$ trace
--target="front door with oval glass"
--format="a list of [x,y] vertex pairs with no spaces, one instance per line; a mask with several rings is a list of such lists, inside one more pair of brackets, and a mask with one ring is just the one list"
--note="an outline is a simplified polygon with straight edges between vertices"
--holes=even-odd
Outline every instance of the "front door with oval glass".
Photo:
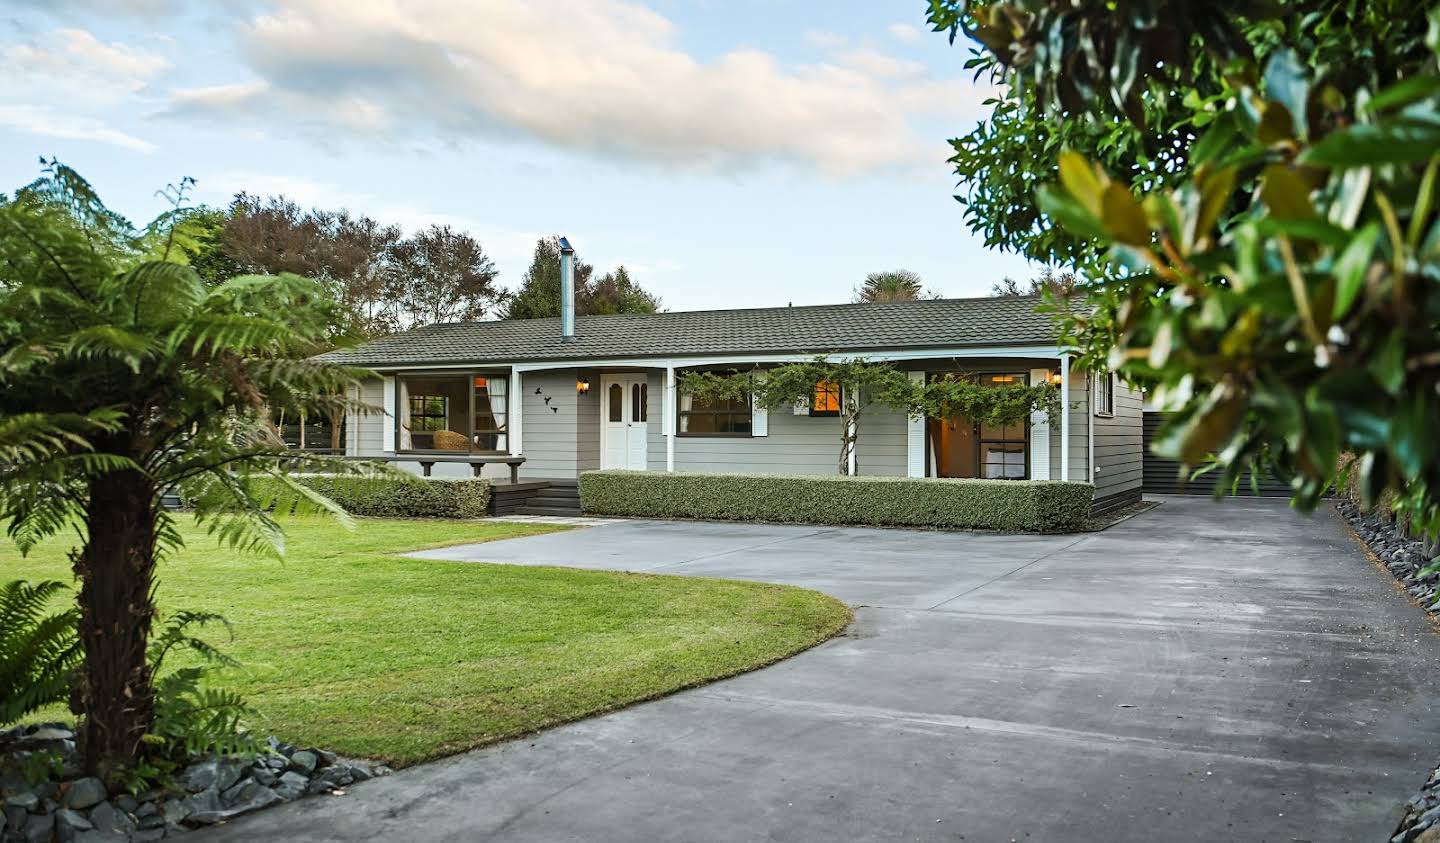
[[607,375],[602,378],[601,425],[602,469],[646,470],[647,466],[648,409],[648,381],[646,375]]

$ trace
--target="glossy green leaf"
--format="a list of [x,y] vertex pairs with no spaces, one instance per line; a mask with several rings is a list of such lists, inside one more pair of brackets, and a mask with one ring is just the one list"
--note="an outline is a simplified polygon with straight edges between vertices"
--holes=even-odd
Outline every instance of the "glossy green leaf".
[[1336,261],[1334,268],[1334,276],[1337,284],[1333,315],[1337,319],[1343,317],[1349,310],[1363,287],[1372,256],[1381,232],[1379,223],[1371,222],[1354,236]]
[[1372,97],[1363,110],[1369,113],[1377,113],[1404,106],[1416,101],[1440,93],[1440,77],[1432,76],[1416,76],[1402,81],[1389,87]]
[[1389,335],[1371,360],[1369,369],[1384,390],[1393,395],[1398,395],[1405,382],[1405,337],[1403,331],[1395,330]]
[[1111,182],[1104,190],[1102,202],[1102,221],[1105,228],[1115,239],[1123,243],[1139,246],[1148,245],[1151,241],[1151,233],[1145,213],[1128,188],[1118,182]]
[[1298,160],[1304,164],[1342,168],[1418,162],[1427,160],[1440,146],[1440,124],[1411,120],[1396,120],[1379,124],[1358,124],[1331,133],[1303,153]]
[[1261,176],[1261,199],[1269,209],[1271,215],[1280,219],[1308,219],[1317,216],[1309,197],[1309,189],[1294,171],[1282,164],[1273,164],[1266,167]]
[[1094,165],[1082,155],[1068,150],[1061,153],[1059,157],[1059,174],[1062,183],[1070,195],[1088,211],[1097,216],[1101,215],[1102,205],[1101,197],[1104,190],[1104,186],[1096,173]]
[[1296,135],[1295,125],[1289,109],[1282,103],[1272,102],[1264,104],[1256,131],[1256,137],[1263,144],[1270,145],[1295,139]]
[[1049,185],[1039,187],[1036,195],[1037,205],[1042,212],[1066,230],[1078,236],[1106,240],[1110,239],[1099,218],[1085,209],[1081,204],[1066,193]]
[[1200,202],[1193,224],[1191,242],[1197,242],[1202,238],[1210,234],[1223,210],[1232,197],[1236,180],[1236,169],[1232,167],[1226,167],[1210,172],[1206,172],[1200,182]]

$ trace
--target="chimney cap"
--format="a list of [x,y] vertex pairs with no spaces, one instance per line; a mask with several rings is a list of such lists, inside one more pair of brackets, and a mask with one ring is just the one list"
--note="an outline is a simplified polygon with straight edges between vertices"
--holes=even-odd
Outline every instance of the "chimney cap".
[[559,245],[562,253],[573,253],[574,249],[569,242],[567,237],[561,236],[559,239]]

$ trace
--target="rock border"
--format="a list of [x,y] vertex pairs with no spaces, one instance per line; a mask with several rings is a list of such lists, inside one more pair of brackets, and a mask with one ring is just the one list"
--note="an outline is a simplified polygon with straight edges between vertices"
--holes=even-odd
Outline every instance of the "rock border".
[[[197,828],[217,824],[256,810],[321,793],[343,795],[347,786],[390,773],[389,767],[344,759],[332,752],[314,748],[299,748],[269,737],[269,751],[256,758],[209,758],[193,763],[176,774],[172,787],[134,794],[109,792],[101,779],[79,776],[74,734],[66,724],[52,723],[13,727],[0,734],[0,843],[152,843]],[[45,781],[33,786],[19,771],[42,760],[42,753],[54,753],[61,759],[62,781]]]
[[[1409,537],[1395,524],[1377,513],[1367,513],[1354,503],[1346,500],[1334,502],[1334,508],[1346,523],[1354,537],[1365,546],[1376,563],[1386,569],[1417,605],[1428,613],[1433,623],[1440,627],[1440,573],[1421,574],[1422,570],[1430,564],[1423,542]],[[1405,803],[1403,816],[1391,839],[1391,843],[1440,843],[1440,767],[1436,767],[1417,793]]]

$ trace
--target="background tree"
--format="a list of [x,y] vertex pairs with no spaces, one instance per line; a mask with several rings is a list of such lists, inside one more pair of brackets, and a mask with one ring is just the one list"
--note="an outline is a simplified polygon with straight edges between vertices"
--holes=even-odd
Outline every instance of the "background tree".
[[1016,297],[1042,295],[1047,295],[1053,299],[1065,300],[1074,296],[1079,288],[1079,283],[1074,273],[1069,271],[1055,272],[1051,267],[1045,267],[1041,273],[1023,284],[1008,276],[992,286],[992,295],[998,297]]
[[1191,465],[1216,457],[1232,482],[1244,468],[1267,469],[1290,480],[1298,506],[1310,508],[1339,476],[1341,451],[1355,452],[1361,491],[1369,500],[1393,490],[1414,522],[1440,532],[1440,439],[1433,435],[1440,411],[1440,229],[1435,192],[1440,161],[1440,19],[1408,2],[1323,0],[1231,5],[1159,0],[1125,15],[1100,1],[985,3],[932,0],[930,19],[937,29],[969,33],[984,47],[966,64],[1006,84],[989,120],[957,144],[957,172],[977,180],[965,203],[970,227],[1039,261],[1065,263],[1098,280],[1086,310],[1066,317],[1066,340],[1086,350],[1082,365],[1114,367],[1175,412],[1156,448]]
[[[575,264],[576,310],[578,315],[629,313],[652,313],[659,309],[660,299],[642,288],[630,278],[623,265],[593,281],[594,266],[580,260],[577,254]],[[560,315],[561,296],[560,251],[557,235],[538,239],[531,264],[522,279],[520,289],[510,296],[502,311],[502,318],[512,319],[535,318],[554,318]]]
[[242,273],[295,273],[321,282],[341,306],[342,321],[333,328],[337,336],[373,337],[393,332],[405,324],[399,303],[402,285],[396,274],[395,253],[403,237],[399,226],[381,224],[366,216],[355,217],[345,211],[304,210],[284,197],[261,198],[242,193],[231,203],[218,236],[205,239],[203,250],[189,261],[211,283]]
[[[78,735],[88,771],[110,777],[140,760],[155,716],[155,687],[146,648],[155,614],[155,563],[182,541],[160,502],[162,492],[183,483],[190,489],[197,519],[222,540],[240,549],[278,548],[282,531],[269,512],[299,503],[341,514],[331,503],[288,479],[286,466],[353,472],[352,464],[294,454],[273,438],[266,408],[312,409],[341,402],[359,373],[307,359],[329,343],[335,307],[321,286],[293,275],[241,276],[209,287],[189,265],[146,258],[138,232],[105,208],[88,184],[72,171],[51,161],[46,177],[0,204],[0,425],[0,520],[23,552],[47,536],[75,529],[81,537],[71,556],[78,584],[79,638],[85,655],[73,703],[81,719]],[[284,489],[282,501],[255,499],[246,478],[269,476]]]
[[767,370],[710,372],[692,371],[681,373],[677,388],[699,400],[753,401],[756,406],[769,410],[788,408],[800,403],[810,404],[820,384],[838,385],[841,391],[840,414],[841,444],[837,466],[839,475],[848,475],[863,411],[876,403],[913,417],[964,418],[974,422],[1003,426],[1025,420],[1035,409],[1058,412],[1058,390],[1050,384],[993,386],[982,385],[973,377],[955,374],[920,384],[913,383],[907,374],[891,365],[859,358],[840,359],[818,356],[806,362],[785,364]]
[[911,301],[927,297],[936,298],[925,293],[921,276],[909,270],[899,269],[895,270],[870,273],[856,290],[853,300],[858,303],[865,302],[878,302]]
[[492,261],[484,252],[479,242],[469,235],[446,226],[435,225],[394,245],[392,250],[395,305],[401,324],[418,325],[482,319],[503,299],[503,290],[496,285],[497,272]]
[[[509,298],[504,307],[503,319],[555,318],[560,315],[561,294],[560,251],[558,236],[548,236],[537,240],[531,264],[522,278],[520,289]],[[578,309],[579,290],[588,285],[594,267],[580,260],[577,254],[575,261],[575,282],[577,290],[577,313]]]
[[641,288],[632,281],[625,267],[621,265],[586,286],[583,311],[588,314],[653,313],[660,308],[660,299]]

